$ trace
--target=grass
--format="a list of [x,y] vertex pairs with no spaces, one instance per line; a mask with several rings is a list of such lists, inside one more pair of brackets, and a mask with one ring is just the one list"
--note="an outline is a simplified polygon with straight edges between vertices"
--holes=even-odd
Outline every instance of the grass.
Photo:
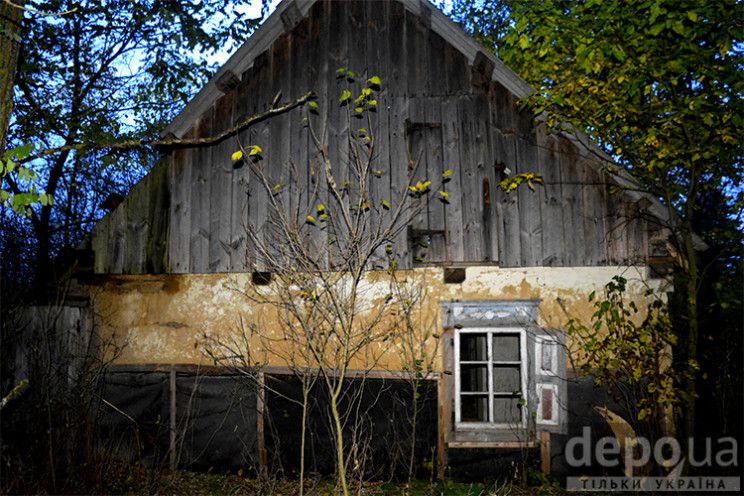
[[[106,494],[129,495],[157,494],[166,495],[288,495],[300,495],[299,480],[269,480],[263,481],[234,474],[223,474],[163,471],[159,472],[146,469],[142,466],[121,464],[116,466],[109,476],[103,490]],[[511,483],[472,483],[449,479],[431,482],[415,479],[410,485],[396,482],[368,482],[354,488],[354,494],[361,494],[367,496],[501,496],[558,495],[566,493],[554,483],[549,483],[543,478],[542,484],[522,487]],[[337,493],[334,480],[313,479],[305,481],[305,495],[310,496],[335,496]]]

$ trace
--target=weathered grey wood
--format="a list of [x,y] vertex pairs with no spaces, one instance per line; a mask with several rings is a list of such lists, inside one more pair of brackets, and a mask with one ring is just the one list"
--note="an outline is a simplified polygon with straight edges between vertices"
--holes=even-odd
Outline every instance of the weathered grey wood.
[[[210,231],[207,272],[228,272],[232,250],[231,244],[231,228],[233,215],[239,215],[239,211],[235,212],[232,197],[231,177],[232,171],[232,153],[239,150],[236,141],[232,138],[223,141],[215,146],[211,147],[211,151],[209,221],[209,230]],[[234,91],[219,99],[215,107],[213,131],[220,132],[231,126],[234,118],[233,112]]]
[[427,42],[429,29],[422,23],[419,17],[407,11],[405,19],[406,21],[406,35],[404,48],[407,54],[408,60],[414,62],[408,64],[404,70],[407,70],[408,94],[409,97],[420,97],[427,96],[429,83],[428,79],[429,73],[428,69]]
[[515,267],[520,265],[521,255],[518,196],[513,192],[508,194],[498,185],[501,181],[514,174],[517,168],[516,161],[517,142],[516,131],[516,100],[513,95],[495,82],[490,89],[491,99],[491,120],[493,128],[492,135],[496,187],[492,191],[494,198],[493,203],[497,206],[498,224],[499,248],[498,252],[500,265],[507,267]]
[[447,79],[445,75],[446,66],[446,62],[443,56],[445,49],[445,42],[441,36],[434,32],[428,29],[426,38],[427,54],[427,73],[426,77],[428,82],[427,95],[434,97],[441,97],[447,95]]
[[608,261],[606,231],[606,193],[604,183],[600,174],[595,171],[593,163],[581,157],[576,162],[580,192],[583,198],[584,211],[583,216],[584,244],[584,260],[586,265],[595,266],[607,265]]
[[[339,68],[347,67],[355,74],[364,68],[350,67],[349,33],[352,28],[348,18],[348,2],[327,5],[329,11],[326,15],[324,28],[334,33],[325,49],[329,56],[326,60],[325,71],[325,98],[321,114],[325,113],[327,125],[327,134],[322,138],[326,147],[334,182],[337,189],[343,196],[341,201],[345,210],[350,211],[348,187],[353,182],[349,177],[348,146],[349,106],[342,106],[338,101],[344,89],[355,90],[345,78],[338,78],[335,71]],[[328,235],[328,263],[331,270],[340,267],[344,262],[342,253],[348,245],[348,227],[344,227],[341,215],[332,215],[326,231]],[[333,208],[340,208],[337,198],[329,191],[326,200],[327,204]]]
[[[271,174],[267,160],[269,145],[269,124],[265,121],[254,126],[248,142],[244,143],[244,147],[257,146],[268,152],[247,159],[256,165],[249,164],[252,172],[249,181],[249,198],[248,205],[249,229],[265,242],[267,238],[267,221],[270,202],[262,174],[256,171],[263,171],[271,189],[277,184],[271,184]],[[270,95],[269,53],[265,52],[256,57],[253,68],[255,75],[253,91],[255,95],[254,112],[262,110],[268,107],[274,95]],[[255,246],[249,246],[251,256],[248,262],[249,266],[248,270],[266,271],[267,267],[266,260]]]
[[127,230],[127,213],[123,202],[115,210],[110,213],[110,218],[109,241],[111,247],[110,272],[114,274],[123,274],[127,260],[126,232]]
[[170,215],[171,185],[172,155],[164,157],[158,162],[150,173],[151,177],[149,192],[149,227],[146,239],[146,255],[144,273],[153,274],[159,274],[166,271],[169,223]]
[[552,141],[553,145],[551,148],[554,152],[560,168],[560,175],[562,194],[562,213],[561,226],[564,231],[564,244],[563,252],[565,258],[562,265],[569,266],[578,266],[587,265],[586,256],[586,241],[583,221],[587,211],[584,205],[584,198],[580,188],[580,175],[577,169],[577,156],[576,149],[570,141],[562,137],[555,137]]
[[[189,273],[206,273],[208,267],[210,228],[209,224],[211,164],[211,149],[207,147],[199,147],[189,151],[192,157],[191,178],[191,219],[189,265]],[[210,108],[202,116],[195,127],[196,137],[204,137],[212,135],[214,109]]]
[[[391,211],[382,204],[382,200],[391,203],[390,180],[390,140],[388,124],[387,95],[391,83],[389,75],[389,61],[387,55],[390,51],[390,38],[387,24],[391,3],[387,2],[383,3],[365,2],[367,23],[366,64],[368,75],[380,77],[381,81],[380,89],[373,88],[378,105],[375,112],[369,113],[372,153],[368,188],[370,203],[368,230],[373,238],[378,239],[391,222]],[[372,269],[388,269],[388,257],[386,247],[393,240],[390,239],[377,249],[369,266]]]
[[427,213],[427,228],[430,232],[428,261],[437,262],[446,261],[446,234],[445,211],[445,199],[439,192],[443,174],[446,169],[443,154],[442,125],[442,97],[432,97],[425,100],[424,115],[424,122],[432,126],[425,133],[425,150],[427,162],[426,179],[432,183],[430,199],[426,207]]
[[[270,183],[282,185],[273,196],[278,209],[270,211],[269,215],[277,227],[286,224],[294,224],[291,211],[292,184],[293,176],[290,163],[290,138],[289,133],[290,117],[294,113],[280,115],[268,120],[268,149],[265,149],[265,165],[270,172]],[[272,45],[270,55],[270,82],[267,105],[274,101],[278,94],[280,99],[289,94],[291,74],[286,70],[289,65],[291,53],[290,38],[289,34],[282,34]],[[289,264],[283,259],[280,249],[281,243],[286,237],[280,229],[275,228],[267,231],[267,246],[272,249],[273,255],[286,268]]]
[[483,245],[481,225],[482,219],[482,183],[478,167],[484,165],[478,161],[482,158],[482,153],[476,140],[476,124],[472,118],[474,107],[472,96],[463,96],[458,98],[458,119],[460,123],[460,167],[462,214],[465,261],[481,259]]
[[441,114],[442,148],[443,169],[452,171],[442,186],[442,190],[451,196],[447,199],[444,207],[446,240],[446,253],[445,260],[452,262],[465,261],[464,248],[462,210],[463,200],[462,196],[460,172],[460,124],[457,111],[457,100],[451,96],[442,100]]
[[[542,262],[542,227],[540,213],[539,198],[536,193],[524,187],[519,187],[516,192],[519,204],[520,224],[521,266],[540,266]],[[536,146],[535,123],[528,111],[522,111],[518,117],[518,130],[517,153],[516,173],[534,172],[538,165],[538,155]]]
[[[317,110],[309,108],[307,114],[309,127],[307,131],[309,188],[307,201],[308,214],[321,203],[331,208],[328,196],[328,190],[324,159],[319,144],[323,144],[327,139],[325,126],[328,118],[328,99],[327,95],[329,84],[328,71],[338,69],[336,60],[331,61],[328,52],[331,40],[327,34],[331,26],[330,12],[325,4],[316,4],[311,11],[310,39],[307,83],[311,89],[319,95]],[[308,234],[308,252],[317,255],[316,259],[321,267],[328,267],[328,227],[322,229],[318,226],[307,224],[303,227]],[[335,85],[335,79],[331,82]],[[335,222],[335,219],[328,222]]]
[[452,95],[456,95],[470,92],[469,79],[470,73],[467,58],[465,57],[449,43],[445,44],[443,55],[445,63],[444,73],[437,76],[447,80],[447,94]]
[[[173,273],[265,270],[267,265],[254,254],[248,263],[245,226],[249,218],[268,246],[276,246],[280,237],[267,228],[269,198],[249,162],[235,169],[229,155],[241,146],[259,145],[263,150],[258,164],[266,170],[270,186],[281,184],[277,197],[288,221],[306,233],[310,252],[319,254],[327,267],[337,267],[347,239],[335,237],[347,228],[332,229],[304,223],[307,215],[318,217],[317,205],[335,203],[327,188],[325,165],[307,127],[311,122],[331,162],[335,182],[347,209],[364,194],[392,204],[405,197],[412,160],[420,163],[413,179],[437,186],[445,169],[454,171],[444,188],[452,197],[443,204],[437,191],[410,227],[430,242],[425,262],[519,266],[571,266],[645,262],[648,249],[647,221],[637,217],[639,206],[626,200],[627,192],[609,195],[598,171],[603,162],[575,138],[546,136],[543,130],[535,131],[535,118],[517,111],[513,81],[507,81],[512,92],[487,76],[501,71],[490,55],[452,45],[452,34],[442,30],[436,12],[424,16],[425,8],[394,2],[354,2],[319,2],[300,8],[308,17],[293,19],[287,32],[262,41],[268,51],[252,58],[236,89],[234,78],[223,79],[228,96],[216,101],[213,120],[204,116],[189,137],[208,135],[269,107],[281,89],[277,106],[311,89],[317,93],[318,111],[304,122],[305,107],[259,123],[216,145],[174,150],[170,165],[157,168],[135,188],[116,214],[108,215],[92,233],[96,272]],[[364,192],[358,190],[357,174],[349,160],[349,134],[362,128],[374,134],[372,174]],[[377,111],[362,121],[352,117],[338,99],[345,88],[356,97],[373,74],[382,78]],[[516,193],[504,194],[497,185],[508,173],[541,172],[547,185],[532,192],[523,184]],[[393,239],[393,253],[400,268],[410,267],[412,257],[406,228]],[[367,227],[382,225],[391,211],[372,204],[366,216]],[[346,67],[357,74],[354,82],[338,81],[336,69]],[[388,253],[380,249],[371,268],[386,268]]]
[[[408,100],[402,97],[390,98],[389,103],[390,107],[388,115],[390,143],[391,179],[390,187],[392,200],[389,201],[394,208],[401,201],[408,203],[407,196],[407,187],[410,181],[410,172],[409,157],[405,134],[405,121],[408,116]],[[412,262],[407,231],[405,226],[401,226],[394,238],[393,249],[393,256],[398,268],[407,269],[412,266]],[[406,217],[410,211],[406,210]]]
[[[412,169],[411,184],[423,183],[430,179],[428,168],[428,162],[430,155],[431,140],[427,140],[433,132],[439,130],[432,127],[439,123],[430,123],[426,121],[425,108],[428,103],[426,98],[419,97],[409,99],[408,112],[404,132],[406,136],[410,167]],[[413,230],[423,232],[429,230],[428,219],[428,210],[430,206],[425,196],[418,198],[411,196],[411,203],[415,209],[415,215],[412,219],[411,226]],[[421,243],[429,244],[426,235],[408,240],[413,246],[411,247],[414,264],[427,262],[431,260],[432,255],[426,245],[421,247]]]
[[629,264],[634,265],[644,264],[646,261],[648,250],[647,234],[648,228],[647,223],[639,205],[626,196],[624,196],[624,207],[628,220],[626,230],[627,239],[626,244],[628,251],[626,255]]
[[[189,269],[190,238],[191,232],[191,183],[192,149],[174,149],[172,163],[173,198],[170,207],[170,214],[171,220],[169,232],[168,263],[168,271],[174,273],[188,273]],[[196,136],[192,128],[184,136],[191,139]]]
[[105,274],[110,272],[110,262],[111,248],[109,231],[110,231],[111,214],[109,213],[99,220],[93,228],[91,234],[91,246],[95,254],[94,269],[94,274]]
[[140,274],[144,272],[147,241],[147,232],[149,228],[149,191],[153,175],[147,175],[143,179],[133,186],[127,197],[121,206],[126,212],[126,229],[125,233],[126,253],[126,259],[123,269],[123,273],[132,274]]
[[[564,228],[570,230],[565,235],[567,237],[573,237],[572,226],[564,224],[564,208],[573,213],[572,209],[575,204],[575,198],[566,198],[561,184],[561,169],[565,167],[565,162],[554,138],[546,135],[545,125],[539,125],[536,129],[537,162],[534,172],[542,174],[544,185],[534,184],[535,191],[532,196],[537,196],[540,206],[540,221],[542,225],[542,245],[541,266],[564,266],[566,259],[566,242],[564,237]],[[523,184],[522,188],[528,187],[527,183]]]
[[607,190],[607,202],[606,231],[605,235],[607,240],[608,252],[608,260],[611,265],[619,265],[626,262],[626,255],[628,251],[626,244],[627,236],[625,232],[627,225],[621,192],[619,190],[611,189],[615,187],[607,183],[609,179],[605,177],[605,182]]
[[474,156],[477,169],[477,179],[480,184],[479,196],[473,213],[478,216],[481,234],[480,253],[476,253],[475,258],[487,262],[498,262],[499,258],[498,249],[498,218],[496,210],[493,206],[494,192],[496,185],[494,162],[493,144],[490,119],[491,117],[489,97],[485,92],[476,92],[473,96],[473,111],[475,150]]
[[[312,236],[309,225],[303,225],[303,221],[310,213],[310,200],[317,186],[317,174],[311,174],[310,160],[313,155],[311,150],[315,147],[309,142],[309,125],[306,119],[307,113],[307,108],[295,110],[290,116],[290,159],[294,165],[296,176],[291,182],[290,209],[301,231],[306,248],[310,249]],[[304,18],[291,33],[291,73],[290,98],[315,90],[314,81],[310,81],[310,74],[317,71],[311,65],[310,43],[311,29],[311,18]]]
[[406,21],[405,7],[399,2],[393,2],[390,6],[390,12],[388,18],[389,33],[388,35],[390,51],[385,55],[389,60],[388,95],[393,98],[402,97],[407,96],[408,82],[408,54],[405,48],[405,41],[407,38],[408,23]]

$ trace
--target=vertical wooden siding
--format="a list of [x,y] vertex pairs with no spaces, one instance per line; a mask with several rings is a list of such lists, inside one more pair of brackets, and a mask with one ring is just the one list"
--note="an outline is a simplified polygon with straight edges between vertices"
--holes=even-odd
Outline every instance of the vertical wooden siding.
[[[517,112],[516,98],[498,83],[490,81],[489,68],[474,68],[465,57],[429,28],[427,20],[414,15],[398,2],[316,2],[305,19],[277,39],[241,77],[240,84],[201,116],[186,136],[202,137],[217,133],[249,116],[267,109],[280,91],[279,102],[287,102],[311,90],[318,94],[319,113],[316,121],[339,181],[344,180],[349,120],[338,101],[345,84],[336,77],[336,69],[347,67],[358,75],[352,88],[359,92],[368,78],[376,74],[383,82],[373,120],[378,175],[370,187],[375,195],[391,199],[403,194],[408,179],[438,181],[446,169],[454,171],[443,188],[452,196],[445,202],[435,197],[410,227],[429,241],[424,263],[497,263],[503,266],[572,266],[613,264],[645,260],[648,242],[645,222],[632,218],[638,208],[619,194],[610,194],[605,176],[599,172],[595,157],[581,153],[569,139],[548,134],[529,114]],[[160,165],[132,190],[124,203],[95,227],[92,240],[98,273],[194,273],[262,270],[261,259],[252,254],[245,230],[248,223],[256,227],[266,225],[268,197],[249,166],[235,167],[229,156],[241,147],[258,144],[270,183],[281,184],[281,200],[288,209],[310,209],[327,196],[324,173],[300,109],[256,125],[211,147],[174,150],[167,165]],[[532,191],[525,185],[508,195],[497,186],[506,174],[541,173],[546,184]],[[401,269],[414,265],[410,232],[403,229],[393,243]],[[328,240],[316,229],[307,234],[323,250]],[[270,228],[262,234],[271,238]]]

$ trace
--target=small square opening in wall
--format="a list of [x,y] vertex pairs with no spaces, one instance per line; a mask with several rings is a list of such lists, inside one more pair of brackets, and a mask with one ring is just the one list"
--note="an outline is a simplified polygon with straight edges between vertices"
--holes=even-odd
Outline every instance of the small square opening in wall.
[[269,285],[272,279],[272,274],[269,272],[252,272],[252,280],[255,285],[260,286],[264,286]]
[[466,276],[466,268],[460,268],[448,267],[444,269],[444,282],[447,284],[457,284],[461,283],[465,280]]

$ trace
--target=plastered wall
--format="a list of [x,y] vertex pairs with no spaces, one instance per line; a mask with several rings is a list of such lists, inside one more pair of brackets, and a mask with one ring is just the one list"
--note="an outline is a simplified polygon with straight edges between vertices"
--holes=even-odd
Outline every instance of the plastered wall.
[[[284,357],[296,354],[284,336],[285,332],[272,306],[254,304],[249,297],[255,291],[270,291],[270,287],[255,287],[250,274],[188,274],[153,276],[110,276],[94,291],[93,302],[96,324],[102,339],[112,339],[120,349],[114,364],[215,364],[205,351],[206,347],[217,353],[214,342],[233,343],[239,341],[250,349],[253,361],[280,366],[287,365]],[[427,356],[434,370],[442,370],[441,353],[436,340],[441,328],[439,301],[451,300],[488,300],[511,299],[540,300],[538,323],[543,328],[563,329],[569,317],[578,317],[588,322],[594,312],[588,297],[593,290],[598,292],[617,274],[629,280],[628,291],[642,307],[645,302],[644,292],[650,287],[660,292],[666,290],[666,281],[648,278],[648,269],[635,267],[529,268],[467,267],[465,281],[457,284],[445,284],[442,268],[425,268],[397,273],[399,289],[418,298],[412,316],[417,327],[414,331],[421,346],[417,352]],[[370,347],[372,353],[352,363],[352,367],[392,370],[402,370],[411,359],[399,337]],[[382,305],[391,292],[390,280],[386,272],[370,272],[360,286],[357,310],[362,323],[365,315]],[[400,327],[396,315],[389,316],[377,326]],[[242,342],[241,333],[253,327],[254,333]]]

